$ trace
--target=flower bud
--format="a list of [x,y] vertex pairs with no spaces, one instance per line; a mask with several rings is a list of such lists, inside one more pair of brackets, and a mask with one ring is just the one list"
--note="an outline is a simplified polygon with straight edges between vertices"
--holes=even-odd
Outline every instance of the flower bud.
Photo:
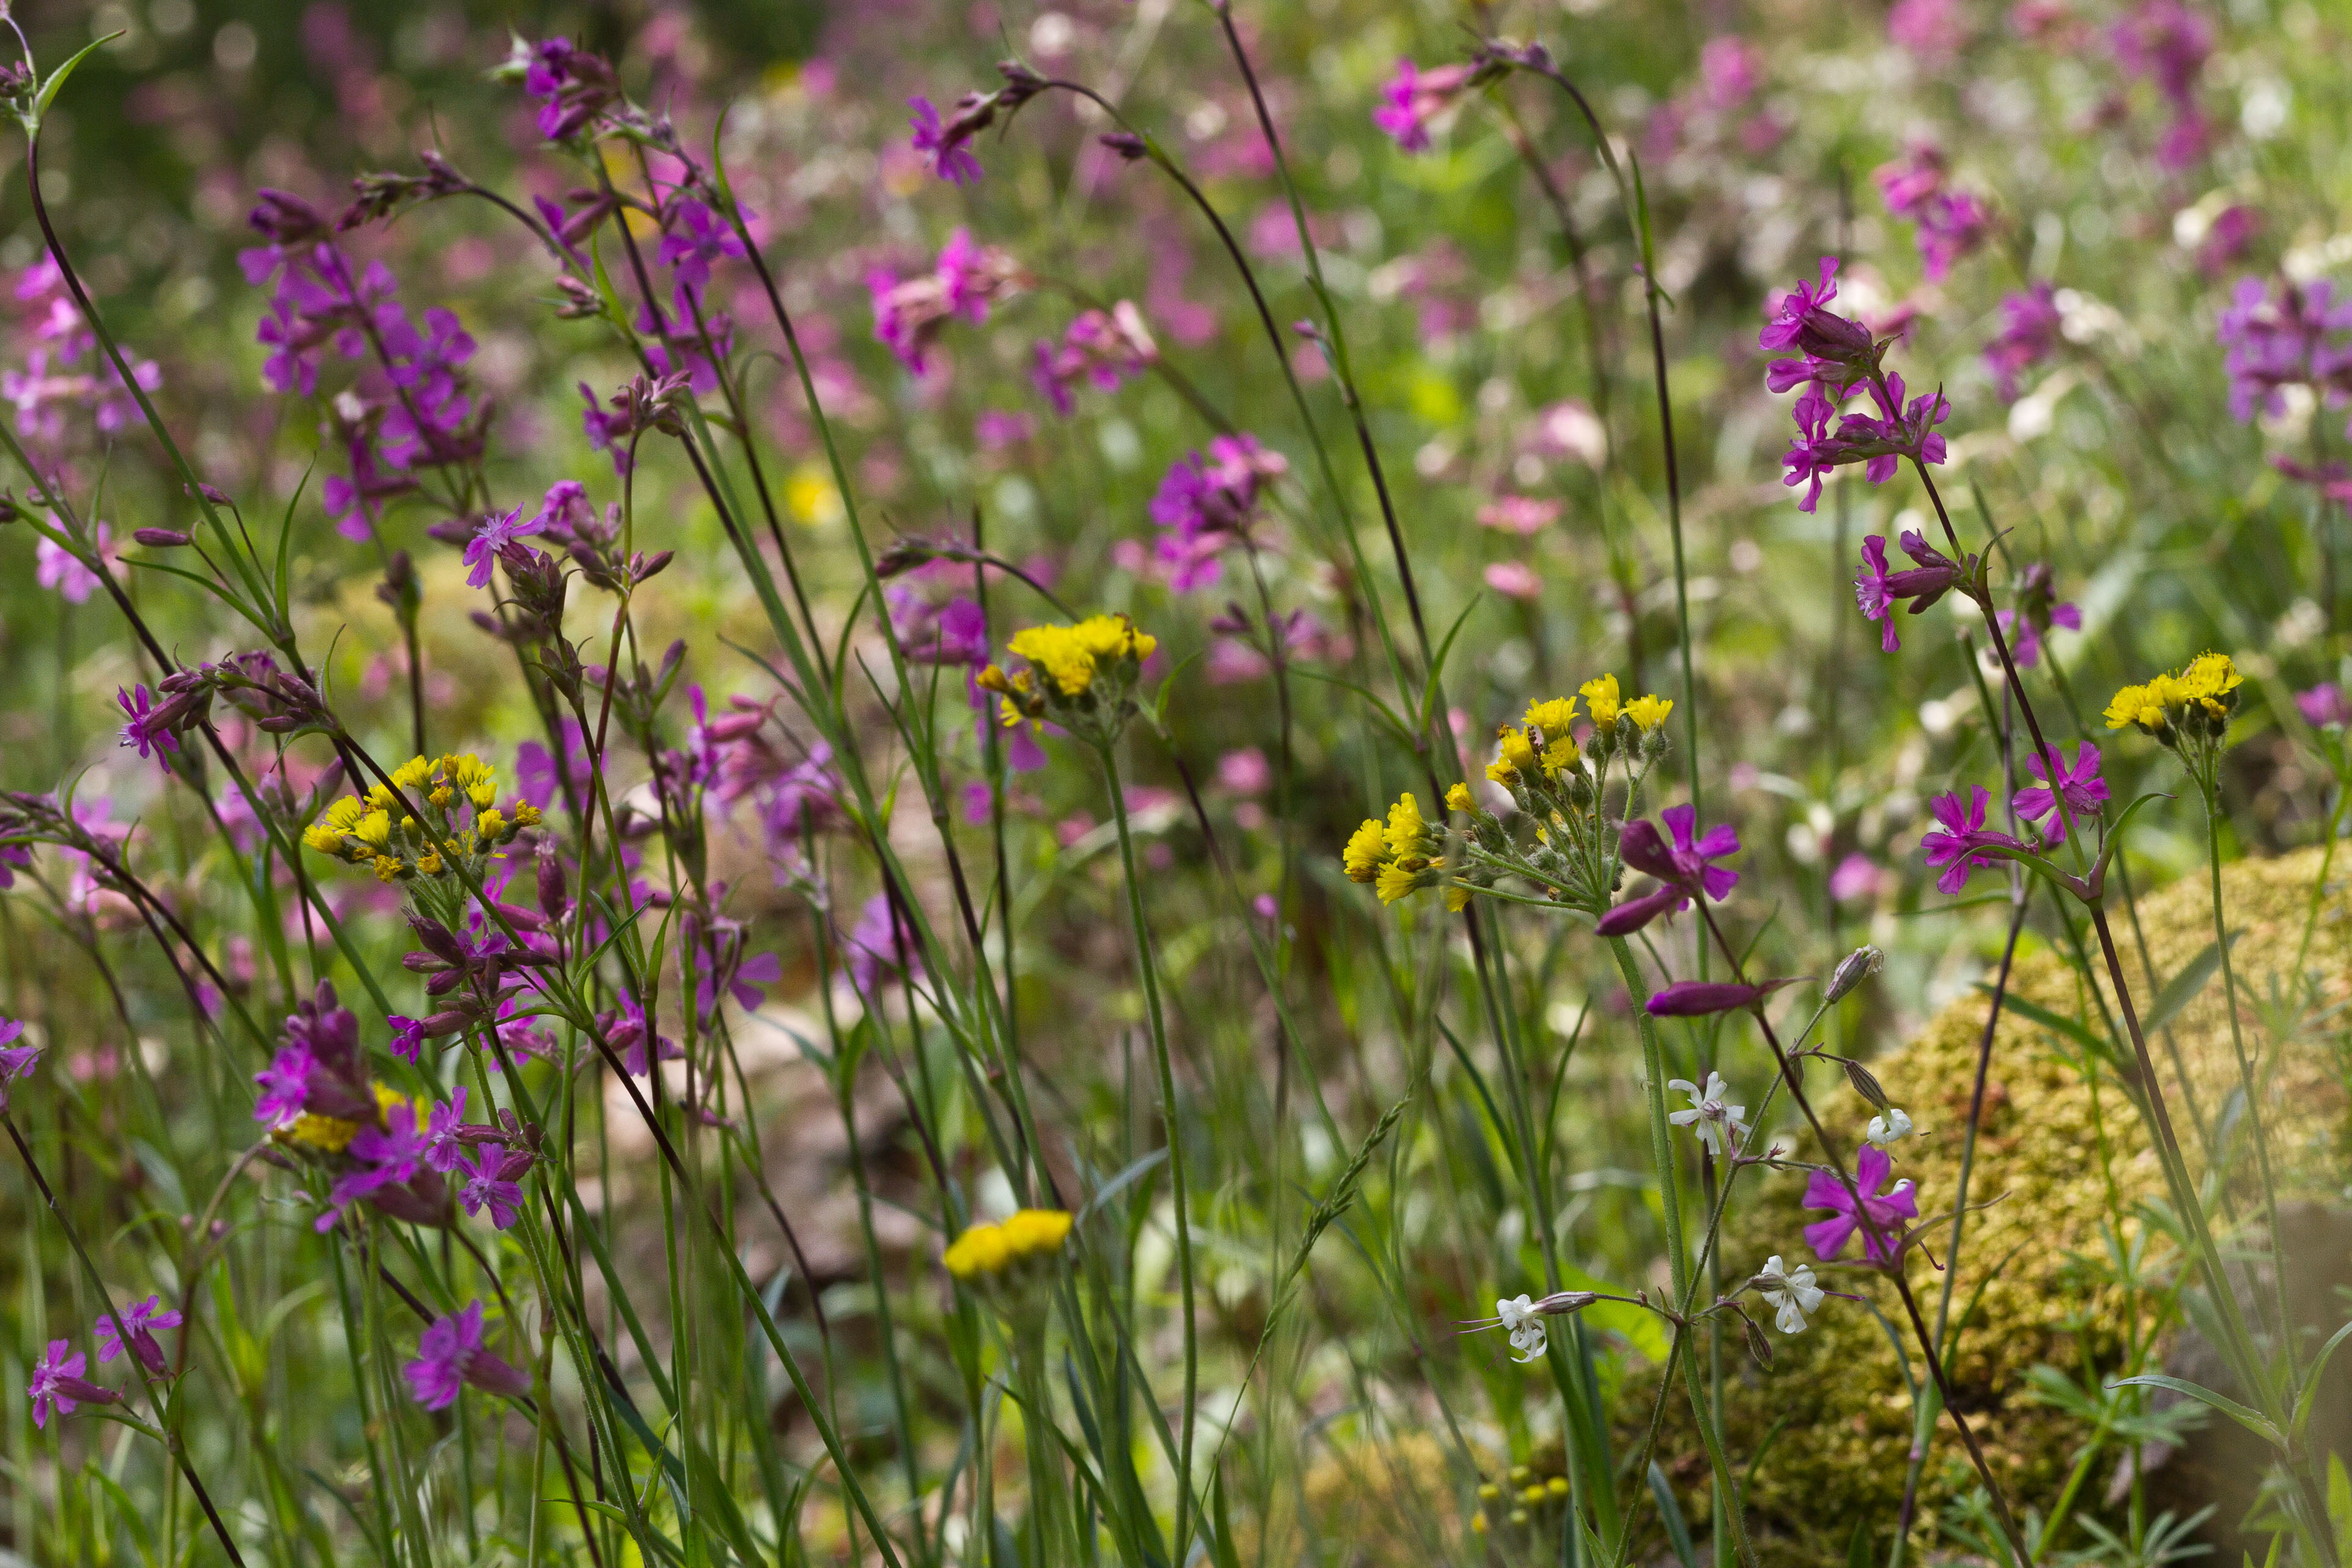
[[1884,953],[1874,946],[1865,944],[1850,954],[1835,967],[1826,987],[1826,999],[1832,1003],[1842,1000],[1854,990],[1868,976],[1877,972],[1883,963]]
[[1098,138],[1100,144],[1117,154],[1125,162],[1133,163],[1142,160],[1147,154],[1147,144],[1141,136],[1127,132],[1117,132],[1105,134]]
[[542,838],[537,853],[537,893],[541,907],[550,918],[559,920],[562,917],[567,902],[564,873],[551,838]]
[[133,539],[141,545],[158,548],[173,548],[188,545],[191,542],[190,534],[182,531],[152,527],[142,527],[133,531]]

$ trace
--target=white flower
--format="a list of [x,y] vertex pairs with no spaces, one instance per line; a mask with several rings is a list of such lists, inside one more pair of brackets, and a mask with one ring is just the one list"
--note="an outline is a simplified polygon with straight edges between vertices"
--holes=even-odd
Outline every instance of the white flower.
[[1696,1125],[1695,1133],[1718,1160],[1729,1158],[1734,1139],[1744,1138],[1750,1127],[1744,1120],[1745,1105],[1726,1105],[1728,1085],[1719,1073],[1709,1072],[1704,1090],[1687,1079],[1670,1079],[1668,1088],[1688,1094],[1693,1105],[1690,1109],[1671,1113],[1668,1119],[1675,1126]]
[[1774,1254],[1758,1278],[1764,1300],[1775,1306],[1775,1324],[1783,1333],[1793,1334],[1805,1331],[1809,1315],[1817,1311],[1824,1295],[1810,1265],[1801,1263],[1792,1270],[1785,1269],[1781,1257]]
[[1883,1148],[1914,1133],[1914,1121],[1903,1109],[1891,1107],[1883,1115],[1874,1116],[1868,1124],[1865,1133],[1867,1142]]
[[1508,1331],[1511,1346],[1519,1353],[1513,1358],[1522,1363],[1530,1363],[1544,1356],[1548,1347],[1547,1333],[1538,1307],[1527,1294],[1512,1299],[1499,1299],[1496,1302],[1496,1313],[1501,1326]]

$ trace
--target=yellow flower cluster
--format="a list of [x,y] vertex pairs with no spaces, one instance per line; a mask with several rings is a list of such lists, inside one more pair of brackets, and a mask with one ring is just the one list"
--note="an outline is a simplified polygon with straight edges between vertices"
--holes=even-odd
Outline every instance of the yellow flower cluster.
[[[1571,1489],[1564,1477],[1555,1476],[1542,1480],[1535,1478],[1529,1467],[1524,1465],[1512,1468],[1509,1489],[1491,1481],[1478,1487],[1478,1496],[1482,1504],[1498,1504],[1507,1500],[1514,1504],[1507,1517],[1510,1524],[1524,1527],[1532,1521],[1532,1510],[1568,1500]],[[1471,1528],[1475,1534],[1486,1535],[1492,1526],[1483,1506],[1472,1515]]]
[[[1520,726],[1503,725],[1498,731],[1498,755],[1486,770],[1488,779],[1507,788],[1530,782],[1538,771],[1545,781],[1555,782],[1579,761],[1580,752],[1570,731],[1577,709],[1575,698],[1557,698],[1531,702]],[[1659,731],[1672,710],[1673,702],[1650,694],[1626,701],[1615,676],[1605,674],[1583,684],[1578,690],[1588,705],[1594,727],[1591,742],[1601,755]]]
[[[413,758],[391,773],[391,786],[379,782],[363,795],[344,796],[332,803],[304,834],[304,843],[316,851],[369,868],[386,883],[418,876],[437,877],[446,869],[446,858],[477,856],[511,841],[518,832],[540,823],[541,813],[527,802],[515,802],[510,815],[496,808],[496,772],[473,753]],[[405,814],[395,824],[393,814],[404,795],[412,806],[423,800],[434,820],[424,824]],[[471,824],[460,823],[455,814],[461,799],[471,810]]]
[[[1425,887],[1444,879],[1442,837],[1423,819],[1415,795],[1409,792],[1401,795],[1391,807],[1385,824],[1377,818],[1366,818],[1351,837],[1343,853],[1343,866],[1350,880],[1373,885],[1382,904],[1391,904]],[[1448,794],[1446,805],[1454,809],[1470,810],[1470,798],[1465,787],[1457,784]],[[1465,887],[1447,886],[1446,907],[1459,910],[1470,895]]]
[[1066,1211],[1023,1208],[1002,1223],[980,1223],[968,1227],[946,1250],[943,1261],[951,1275],[961,1280],[1001,1275],[1034,1258],[1049,1257],[1060,1251],[1073,1225],[1073,1215]]
[[2239,699],[2234,695],[2244,680],[2228,655],[2209,652],[2197,658],[2179,675],[2160,674],[2146,683],[2123,687],[2112,699],[2104,716],[2110,730],[2136,726],[2169,742],[2185,721],[2198,719],[2218,739]]
[[1007,651],[1026,661],[1029,668],[1009,673],[992,663],[976,678],[981,688],[1001,694],[1001,720],[1008,729],[1051,716],[1065,723],[1074,719],[1117,722],[1116,708],[1142,666],[1157,648],[1157,638],[1138,629],[1130,618],[1121,614],[1092,616],[1074,626],[1047,625],[1025,628],[1010,638]]

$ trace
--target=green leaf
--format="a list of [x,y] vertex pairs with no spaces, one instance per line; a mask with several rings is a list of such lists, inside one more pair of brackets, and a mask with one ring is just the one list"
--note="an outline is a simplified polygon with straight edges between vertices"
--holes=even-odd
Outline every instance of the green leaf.
[[2286,1436],[2263,1415],[2234,1400],[2187,1380],[2158,1374],[2144,1374],[2120,1380],[2108,1387],[2149,1386],[2165,1388],[2209,1405],[2284,1450],[2287,1446]]
[[1432,718],[1442,673],[1452,648],[1470,616],[1483,600],[1483,595],[1474,595],[1441,643],[1432,660],[1420,706],[1423,727],[1425,731]]
[[2291,1423],[2291,1432],[2298,1438],[2302,1436],[2312,1412],[2323,1373],[2332,1354],[2352,1333],[2352,1321],[2347,1321],[2332,1335],[2306,1369],[2305,1385],[2297,1399]]
[[1847,1559],[1848,1568],[1873,1568],[1874,1560],[1871,1553],[1867,1521],[1858,1521],[1850,1542]]
[[32,110],[33,127],[37,132],[38,123],[69,75],[93,52],[115,39],[124,36],[125,29],[117,29],[91,42],[71,57],[55,71],[40,88]]
[[[2102,1039],[2079,1022],[2058,1014],[2017,994],[2012,990],[2004,996],[2004,1008],[2033,1023],[2061,1035],[2112,1063],[2119,1060],[2110,1042]],[[1976,988],[1990,995],[1994,988],[1987,983],[1979,982]]]
[[[2201,991],[2220,966],[2221,951],[2217,943],[2210,942],[2163,986],[2142,1020],[2143,1034],[2153,1034],[2167,1026]],[[2243,934],[2243,931],[2229,933],[2232,944]]]
[[1649,1469],[1648,1483],[1656,1501],[1673,1549],[1683,1568],[1696,1568],[1696,1560],[1688,1525],[1679,1503],[1662,1468],[1654,1460]]
[[1221,1468],[1212,1481],[1212,1509],[1214,1530],[1210,1545],[1217,1568],[1241,1568],[1238,1552],[1234,1542]]

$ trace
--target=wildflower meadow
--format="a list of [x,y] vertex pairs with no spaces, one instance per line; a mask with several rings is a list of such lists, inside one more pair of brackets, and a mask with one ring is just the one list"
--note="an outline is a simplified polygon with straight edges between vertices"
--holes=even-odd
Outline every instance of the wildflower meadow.
[[474,0],[15,0],[0,23],[0,1564],[1011,1568],[2344,1566],[2352,1527],[2352,7],[2314,0],[655,0],[495,6]]

